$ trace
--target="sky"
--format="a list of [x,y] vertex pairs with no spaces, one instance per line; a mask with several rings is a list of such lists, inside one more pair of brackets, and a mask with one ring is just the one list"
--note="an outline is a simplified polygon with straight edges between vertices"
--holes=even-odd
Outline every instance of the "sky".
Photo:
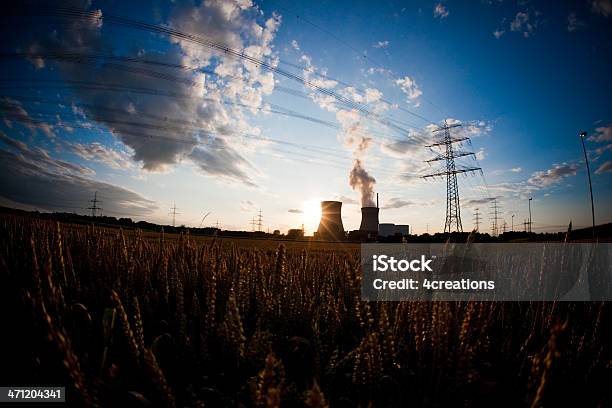
[[176,224],[250,230],[261,209],[263,230],[286,230],[303,226],[308,234],[317,229],[320,200],[341,200],[345,230],[358,229],[361,206],[373,205],[378,192],[381,222],[409,224],[414,234],[444,230],[446,198],[444,177],[422,178],[444,170],[441,155],[445,152],[427,146],[437,141],[444,132],[433,132],[443,124],[458,125],[450,130],[456,154],[470,153],[456,159],[456,169],[482,169],[458,174],[463,230],[473,229],[475,211],[480,212],[480,231],[490,232],[493,199],[499,205],[499,225],[522,230],[530,196],[534,231],[562,231],[571,220],[575,228],[590,225],[589,189],[580,132],[589,132],[584,140],[590,165],[597,223],[612,222],[612,153],[611,0],[544,2],[521,1],[442,2],[326,1],[303,4],[282,0],[164,1],[65,1],[42,3],[34,8],[7,7],[0,29],[3,35],[0,84],[0,205],[43,211],[88,212],[95,192],[104,215],[171,224],[171,207],[177,206]]

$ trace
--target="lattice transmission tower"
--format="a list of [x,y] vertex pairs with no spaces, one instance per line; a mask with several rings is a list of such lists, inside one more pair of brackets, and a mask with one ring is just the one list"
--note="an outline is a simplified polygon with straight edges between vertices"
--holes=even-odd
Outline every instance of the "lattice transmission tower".
[[447,184],[446,216],[444,232],[463,231],[461,219],[460,200],[457,178],[457,174],[464,173],[468,173],[483,170],[479,167],[461,166],[456,163],[455,159],[475,154],[471,152],[459,150],[455,150],[453,144],[469,141],[469,137],[461,137],[455,138],[451,137],[450,129],[461,126],[461,124],[455,124],[449,125],[444,120],[444,124],[433,131],[434,133],[441,132],[443,136],[438,138],[431,145],[425,146],[431,148],[438,148],[442,150],[436,158],[425,161],[430,164],[437,161],[445,161],[446,167],[436,172],[422,176],[424,179],[445,176]]
[[480,222],[480,217],[481,213],[479,212],[479,208],[475,208],[474,217],[474,230],[477,232],[479,232]]
[[173,207],[171,208],[171,212],[168,214],[172,216],[172,227],[175,227],[176,221],[176,215],[177,215],[181,214],[177,212],[177,208],[175,203],[173,203]]
[[257,230],[260,232],[262,232],[263,221],[262,210],[260,209],[258,214],[256,218],[257,222]]
[[88,201],[92,203],[91,207],[86,208],[92,211],[91,212],[92,217],[96,217],[97,215],[97,211],[101,211],[103,209],[97,205],[100,203],[101,203],[101,201],[97,199],[97,192],[98,191],[94,192],[94,197],[92,200]]
[[495,236],[499,235],[499,220],[500,208],[497,203],[497,199],[495,197],[493,200],[493,205],[490,207],[492,211],[489,213],[492,217],[491,222],[491,232],[492,230],[491,236]]

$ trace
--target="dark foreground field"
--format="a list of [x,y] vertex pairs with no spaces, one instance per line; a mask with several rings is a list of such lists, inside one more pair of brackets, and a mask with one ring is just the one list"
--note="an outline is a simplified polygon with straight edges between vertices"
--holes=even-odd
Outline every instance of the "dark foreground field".
[[453,303],[439,302],[365,303],[360,300],[359,249],[324,245],[309,248],[294,244],[288,247],[263,242],[255,246],[241,241],[198,240],[185,236],[176,239],[90,227],[64,225],[24,217],[0,216],[0,284],[3,303],[1,385],[66,385],[70,406],[237,406],[282,407],[426,406],[610,406],[611,337],[609,331],[612,318],[609,303]]

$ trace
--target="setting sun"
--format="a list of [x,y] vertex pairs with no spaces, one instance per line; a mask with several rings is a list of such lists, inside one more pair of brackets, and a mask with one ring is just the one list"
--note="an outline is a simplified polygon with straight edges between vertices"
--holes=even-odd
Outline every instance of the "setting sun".
[[303,214],[303,221],[305,230],[307,234],[311,234],[317,230],[321,215],[320,201],[316,199],[310,199],[312,200],[305,201],[302,206]]

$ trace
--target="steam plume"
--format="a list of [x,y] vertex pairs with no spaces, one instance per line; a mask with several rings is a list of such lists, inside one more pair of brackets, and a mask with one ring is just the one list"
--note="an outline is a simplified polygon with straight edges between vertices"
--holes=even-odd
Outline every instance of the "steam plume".
[[360,159],[355,159],[349,177],[349,185],[355,190],[359,190],[361,198],[361,203],[362,207],[374,207],[373,194],[376,179],[369,174],[362,166]]

